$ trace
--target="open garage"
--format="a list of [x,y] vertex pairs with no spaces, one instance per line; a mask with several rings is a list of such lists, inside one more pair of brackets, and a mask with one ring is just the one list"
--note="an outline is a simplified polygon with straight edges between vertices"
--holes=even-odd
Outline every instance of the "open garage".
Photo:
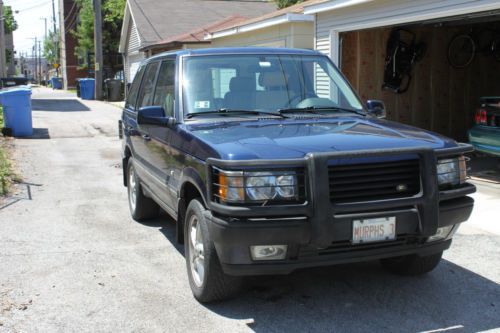
[[467,132],[474,122],[474,115],[479,106],[481,96],[500,96],[500,56],[500,1],[420,1],[416,4],[409,1],[385,1],[335,1],[308,7],[306,14],[316,13],[316,48],[330,55],[339,66],[363,100],[380,99],[385,102],[389,119],[431,130],[462,141],[467,140]]

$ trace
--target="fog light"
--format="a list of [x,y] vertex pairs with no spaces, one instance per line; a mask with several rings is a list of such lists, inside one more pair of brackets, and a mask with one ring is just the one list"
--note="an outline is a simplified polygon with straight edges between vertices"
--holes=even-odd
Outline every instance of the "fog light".
[[447,239],[454,226],[455,225],[449,225],[451,226],[447,226],[438,228],[436,234],[435,234],[431,236],[427,239],[427,242],[437,241],[440,240]]
[[250,246],[251,254],[253,260],[280,260],[285,259],[287,250],[287,245],[260,245],[256,246]]

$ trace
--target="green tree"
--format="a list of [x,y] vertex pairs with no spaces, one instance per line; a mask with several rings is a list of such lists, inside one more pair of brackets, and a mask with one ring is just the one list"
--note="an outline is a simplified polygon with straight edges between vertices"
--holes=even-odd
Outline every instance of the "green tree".
[[16,20],[14,18],[12,10],[10,6],[4,6],[4,18],[5,16],[4,25],[4,30],[6,34],[9,34],[16,30],[18,27]]
[[[103,37],[103,51],[105,64],[113,69],[117,63],[117,59],[113,55],[117,55],[126,0],[103,0],[102,6],[103,24],[102,39]],[[93,0],[76,0],[79,7],[79,23],[73,31],[73,33],[77,41],[77,45],[75,49],[75,55],[80,58],[80,63],[85,63],[87,59],[87,53],[94,53],[94,23]]]
[[305,0],[274,0],[274,1],[277,5],[279,9],[285,8],[290,6],[304,1]]
[[56,42],[59,38],[59,34],[58,32],[54,33],[53,31],[50,31],[48,36],[44,39],[43,44],[43,55],[46,59],[48,64],[55,64],[57,61],[57,46]]
[[[76,0],[77,4],[79,8],[79,12],[78,23],[76,27],[72,32],[76,40],[75,55],[81,60],[85,60],[86,58],[87,52],[93,52],[94,48],[94,28],[93,5],[92,0]],[[83,64],[83,61],[79,62]]]

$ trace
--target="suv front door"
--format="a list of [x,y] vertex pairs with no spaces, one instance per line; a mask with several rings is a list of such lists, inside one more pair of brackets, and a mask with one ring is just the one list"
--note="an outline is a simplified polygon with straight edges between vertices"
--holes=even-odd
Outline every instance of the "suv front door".
[[[143,176],[148,178],[148,185],[159,200],[171,209],[175,207],[176,190],[171,183],[172,159],[169,143],[171,134],[171,128],[164,126],[156,126],[144,125],[140,127],[142,137],[142,141],[139,153],[147,174]],[[150,106],[162,107],[164,111],[163,117],[174,117],[175,93],[175,58],[163,60],[161,63],[157,62],[155,68],[151,67],[150,75],[154,78],[152,87],[149,83],[148,78],[148,68],[146,71],[145,77],[138,100],[138,108]]]

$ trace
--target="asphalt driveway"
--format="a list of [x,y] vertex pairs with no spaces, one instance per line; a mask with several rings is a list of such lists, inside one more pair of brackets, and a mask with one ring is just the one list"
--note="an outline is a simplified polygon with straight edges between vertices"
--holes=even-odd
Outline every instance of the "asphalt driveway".
[[73,94],[40,88],[33,91],[34,139],[15,139],[15,161],[25,183],[17,185],[15,195],[0,204],[0,332],[322,332],[461,332],[500,331],[500,190],[496,183],[479,183],[480,191],[474,196],[478,202],[472,220],[461,229],[442,263],[434,272],[423,277],[396,277],[385,272],[375,262],[299,271],[289,276],[253,278],[248,281],[248,289],[234,300],[206,306],[194,301],[187,280],[183,251],[175,242],[174,222],[166,216],[146,224],[135,223],[130,217],[120,166],[120,142],[117,136],[117,121],[120,116],[120,109],[102,102],[78,100]]

